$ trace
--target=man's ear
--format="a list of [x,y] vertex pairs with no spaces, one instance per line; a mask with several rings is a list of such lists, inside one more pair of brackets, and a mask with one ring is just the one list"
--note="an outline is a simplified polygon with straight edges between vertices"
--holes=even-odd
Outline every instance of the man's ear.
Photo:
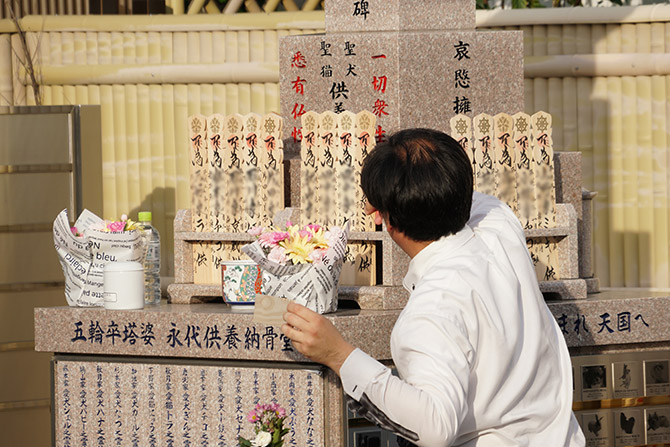
[[375,210],[373,216],[375,225],[381,225],[384,219],[383,218],[380,212]]

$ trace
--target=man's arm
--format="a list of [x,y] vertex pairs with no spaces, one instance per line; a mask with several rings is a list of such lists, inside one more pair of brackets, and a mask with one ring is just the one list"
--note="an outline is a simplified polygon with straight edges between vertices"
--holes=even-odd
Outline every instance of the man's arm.
[[418,317],[402,327],[403,339],[395,341],[394,357],[399,359],[398,369],[405,375],[404,380],[392,375],[390,369],[342,339],[341,335],[326,318],[292,302],[283,318],[288,322],[281,329],[293,341],[297,350],[314,361],[324,364],[340,375],[345,392],[365,406],[367,411],[385,427],[411,440],[420,446],[445,446],[450,444],[456,437],[461,420],[467,409],[466,397],[469,371],[469,361],[465,353],[470,350],[468,340],[457,330],[446,334],[444,329],[455,325],[436,324],[432,317]]
[[294,347],[302,354],[314,361],[325,365],[339,375],[340,367],[355,348],[345,340],[329,320],[299,304],[291,301],[287,306],[287,311],[284,315],[285,324],[281,328],[283,333],[292,340]]

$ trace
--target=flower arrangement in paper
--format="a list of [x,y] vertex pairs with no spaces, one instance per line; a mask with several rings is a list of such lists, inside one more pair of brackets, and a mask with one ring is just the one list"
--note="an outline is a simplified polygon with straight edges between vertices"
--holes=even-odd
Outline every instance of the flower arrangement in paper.
[[286,410],[276,403],[269,404],[257,404],[253,410],[248,414],[247,420],[254,424],[254,430],[257,436],[252,440],[248,440],[240,436],[238,442],[240,447],[280,447],[284,444],[282,439],[290,430],[282,426],[286,417]]
[[[129,219],[124,213],[119,220],[103,220],[90,226],[89,228],[95,230],[108,233],[118,233],[126,231],[132,231],[139,228],[139,224]],[[79,232],[76,227],[71,227],[73,234],[78,237],[83,236]]]
[[261,227],[254,227],[247,232],[256,237],[268,260],[281,265],[290,265],[320,263],[326,252],[342,234],[343,230],[337,226],[328,229],[316,224],[309,224],[302,227],[289,223],[286,229],[274,227],[265,228]]

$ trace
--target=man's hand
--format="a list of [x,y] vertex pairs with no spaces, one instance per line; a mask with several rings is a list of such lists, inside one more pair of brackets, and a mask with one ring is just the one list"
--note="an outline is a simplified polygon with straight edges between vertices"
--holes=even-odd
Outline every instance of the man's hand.
[[286,322],[281,329],[284,334],[292,340],[295,348],[302,354],[314,361],[325,365],[338,374],[341,366],[354,348],[351,344],[347,343],[329,320],[299,304],[291,301],[287,307],[287,311],[283,317]]

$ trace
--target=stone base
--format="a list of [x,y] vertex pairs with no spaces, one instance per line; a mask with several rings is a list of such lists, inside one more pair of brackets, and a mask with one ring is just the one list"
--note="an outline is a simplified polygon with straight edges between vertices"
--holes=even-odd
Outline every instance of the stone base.
[[541,281],[539,284],[541,292],[545,295],[545,299],[549,300],[556,299],[562,300],[587,299],[587,285],[585,279],[562,279],[564,280],[548,281]]
[[600,292],[600,287],[599,280],[596,276],[591,278],[585,278],[586,283],[587,287],[587,293],[591,294]]
[[[352,307],[351,302],[355,303],[354,307],[366,310],[383,310],[402,309],[406,304],[409,294],[403,286],[341,286],[339,290],[340,307],[347,308]],[[175,284],[168,285],[168,302],[174,304],[195,304],[217,302],[222,302],[222,291],[220,285],[202,284]],[[542,292],[547,300],[556,299],[564,300],[573,299],[585,299],[588,293],[598,292],[598,278],[592,278],[588,280],[577,279],[550,281],[543,281],[539,283]],[[589,289],[588,284],[596,289]]]

